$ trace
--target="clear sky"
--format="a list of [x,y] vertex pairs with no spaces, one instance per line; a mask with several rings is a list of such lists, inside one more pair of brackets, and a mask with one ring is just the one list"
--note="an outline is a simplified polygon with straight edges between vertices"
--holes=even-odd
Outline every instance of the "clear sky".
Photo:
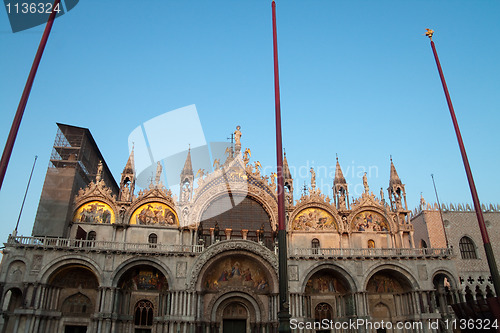
[[[472,201],[457,143],[428,38],[423,35],[427,27],[435,30],[434,38],[462,132],[481,202],[499,204],[500,81],[500,2],[491,0],[468,1],[328,1],[277,1],[277,12],[283,139],[290,165],[296,168],[295,189],[310,181],[309,167],[328,171],[317,171],[317,183],[330,197],[336,153],[350,187],[351,197],[361,194],[363,170],[367,170],[370,189],[378,196],[382,186],[386,192],[389,180],[390,154],[406,189],[409,209],[418,206],[421,191],[428,202],[435,202],[430,174],[434,174],[441,203],[464,203]],[[195,103],[207,142],[224,141],[240,124],[243,147],[251,147],[253,161],[258,160],[265,166],[276,165],[275,148],[271,0],[226,1],[110,1],[82,0],[73,10],[56,20],[32,90],[0,196],[0,237],[4,242],[15,226],[34,156],[39,157],[18,232],[30,236],[57,127],[56,122],[89,128],[117,181],[128,157],[128,136],[139,125],[168,111]],[[0,9],[0,147],[3,148],[43,30],[43,26],[12,34],[5,9]]]

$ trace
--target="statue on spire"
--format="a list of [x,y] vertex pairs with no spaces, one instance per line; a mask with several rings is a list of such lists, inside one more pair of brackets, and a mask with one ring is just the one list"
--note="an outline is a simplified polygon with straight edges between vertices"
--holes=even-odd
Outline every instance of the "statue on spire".
[[311,176],[311,188],[314,190],[316,187],[316,174],[313,168],[311,166],[310,170]]
[[101,160],[100,160],[97,167],[96,179],[96,183],[98,183],[102,178],[103,165]]
[[369,194],[369,188],[367,180],[367,173],[365,172],[363,176],[363,182],[365,194]]
[[236,128],[236,131],[234,132],[235,146],[235,152],[238,153],[241,151],[241,138],[242,134],[240,130],[241,128],[242,127],[238,125]]
[[158,185],[159,185],[162,171],[162,166],[159,160],[157,163],[157,164],[155,180],[155,184]]

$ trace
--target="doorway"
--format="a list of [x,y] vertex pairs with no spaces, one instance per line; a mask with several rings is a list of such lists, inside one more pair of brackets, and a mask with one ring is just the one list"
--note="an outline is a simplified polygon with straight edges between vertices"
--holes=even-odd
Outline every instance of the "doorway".
[[86,333],[87,331],[87,326],[68,325],[67,325],[66,324],[64,333]]
[[246,333],[246,320],[244,319],[223,319],[223,333]]

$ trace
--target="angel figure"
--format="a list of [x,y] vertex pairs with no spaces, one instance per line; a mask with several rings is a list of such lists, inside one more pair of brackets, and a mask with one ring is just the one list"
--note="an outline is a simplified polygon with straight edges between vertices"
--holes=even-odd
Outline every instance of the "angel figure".
[[203,178],[205,174],[205,170],[203,169],[199,169],[197,172],[195,177],[201,176],[199,177],[202,178]]
[[255,164],[255,173],[256,175],[260,175],[260,170],[262,167],[261,163],[258,161],[256,161]]
[[251,156],[251,152],[249,148],[246,148],[244,152],[243,160],[245,163],[246,164],[248,163],[249,159]]
[[220,159],[215,159],[213,164],[213,168],[215,169],[219,169],[220,165]]

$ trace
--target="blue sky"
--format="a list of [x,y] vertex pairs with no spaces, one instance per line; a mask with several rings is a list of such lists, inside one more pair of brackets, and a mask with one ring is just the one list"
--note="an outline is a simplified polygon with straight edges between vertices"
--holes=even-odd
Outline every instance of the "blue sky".
[[[296,190],[310,180],[309,167],[332,171],[337,152],[353,197],[362,192],[362,170],[370,170],[367,183],[377,196],[381,187],[388,188],[390,155],[406,188],[409,209],[417,207],[421,191],[428,202],[435,200],[430,173],[434,174],[441,202],[463,203],[471,201],[465,173],[429,41],[424,35],[425,27],[436,30],[434,38],[462,132],[481,202],[498,204],[499,172],[500,113],[498,97],[500,72],[499,22],[500,1],[291,1],[277,1],[277,11],[283,138],[289,163],[298,170],[305,170],[295,178]],[[150,119],[172,110],[195,103],[207,142],[224,141],[239,124],[242,128],[242,145],[252,149],[252,158],[267,166],[275,165],[274,101],[271,16],[271,1],[107,1],[83,0],[70,12],[56,20],[33,87],[0,196],[0,209],[3,213],[0,234],[2,240],[14,229],[34,156],[39,157],[19,230],[23,235],[30,235],[58,122],[89,128],[117,181],[128,157],[127,138],[134,128]],[[43,30],[43,25],[17,34],[11,32],[6,12],[0,11],[0,143],[2,150]],[[332,177],[326,172],[317,172],[317,183],[326,191],[331,191]]]

